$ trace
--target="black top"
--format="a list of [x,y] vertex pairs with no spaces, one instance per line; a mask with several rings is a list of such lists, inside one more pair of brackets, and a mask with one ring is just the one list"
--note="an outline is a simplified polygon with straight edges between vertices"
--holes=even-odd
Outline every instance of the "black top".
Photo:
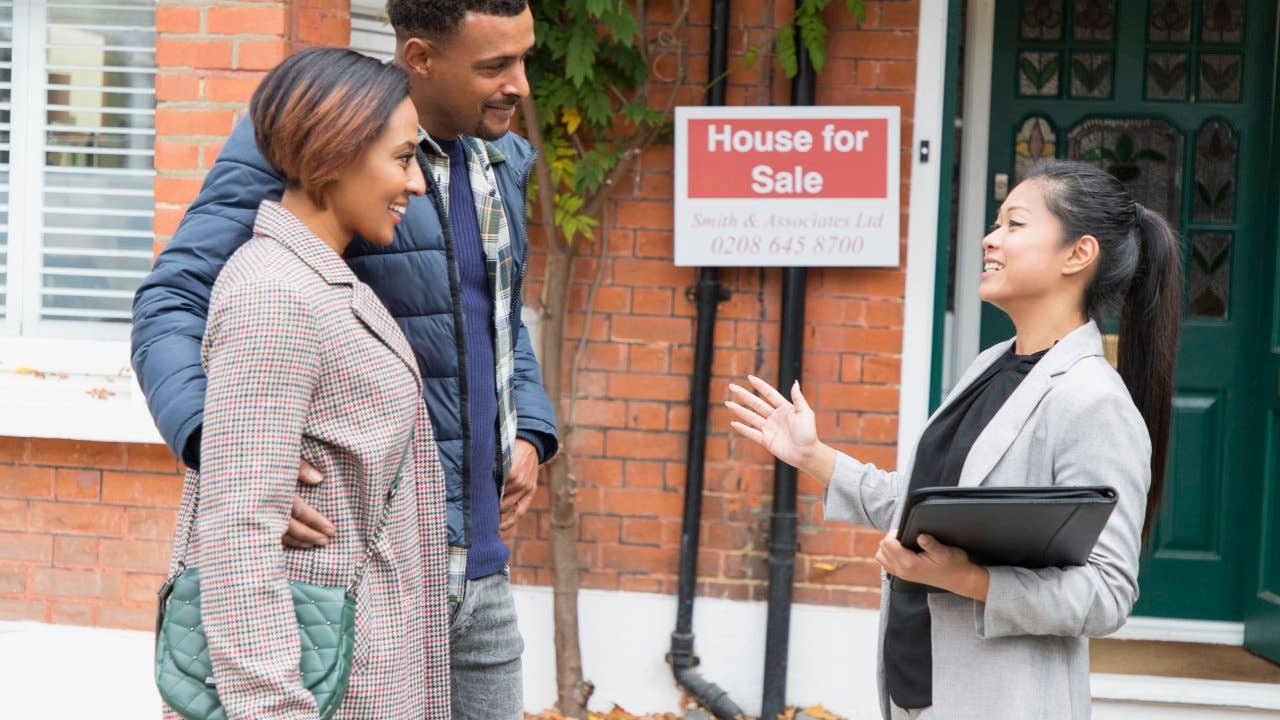
[[[957,486],[967,455],[979,435],[1046,351],[1024,356],[1016,355],[1012,347],[956,398],[924,431],[920,439],[908,492],[924,487]],[[883,653],[887,687],[890,697],[897,706],[907,710],[932,706],[932,655],[928,595],[923,593],[904,593],[891,590]]]

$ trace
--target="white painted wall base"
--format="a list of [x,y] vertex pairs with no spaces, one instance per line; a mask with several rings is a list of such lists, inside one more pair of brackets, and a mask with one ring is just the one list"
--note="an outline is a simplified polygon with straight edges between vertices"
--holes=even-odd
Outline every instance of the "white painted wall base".
[[[0,717],[39,720],[69,720],[87,717],[132,720],[158,717],[159,700],[152,683],[152,635],[148,632],[110,630],[20,622],[0,622]],[[678,710],[679,695],[664,660],[675,615],[675,598],[663,595],[586,590],[580,596],[580,623],[585,674],[597,686],[592,708],[605,710],[615,703],[636,714]],[[788,692],[792,704],[820,704],[852,720],[875,720],[879,717],[874,680],[876,612],[798,604],[793,611]],[[1280,688],[1274,686],[1095,674],[1093,680],[1096,720],[1236,720],[1280,717]],[[751,714],[760,711],[765,604],[699,598],[695,610],[696,649],[703,659],[701,670]],[[525,705],[532,712],[552,706],[555,695],[550,589],[518,585],[514,592],[525,642]]]

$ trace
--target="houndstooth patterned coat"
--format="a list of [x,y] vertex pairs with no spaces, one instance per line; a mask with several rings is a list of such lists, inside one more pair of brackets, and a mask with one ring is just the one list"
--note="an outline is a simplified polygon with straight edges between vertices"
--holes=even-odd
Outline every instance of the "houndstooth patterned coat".
[[[346,586],[366,551],[412,432],[412,446],[381,537],[374,544],[357,596],[354,660],[349,690],[335,717],[355,719],[448,719],[450,709],[446,590],[445,480],[422,395],[418,365],[404,336],[370,288],[356,279],[344,261],[282,206],[264,200],[256,217],[255,236],[230,259],[215,283],[202,357],[208,378],[200,473],[188,472],[175,534],[173,570],[181,559],[199,487],[198,506],[186,564],[201,568],[203,616],[219,695],[230,719],[316,719],[315,701],[298,680],[299,638],[287,580]],[[327,547],[301,550],[281,546],[295,492],[335,523],[337,534]],[[319,486],[301,487],[297,480],[300,457],[325,474]],[[178,717],[166,707],[165,718]]]

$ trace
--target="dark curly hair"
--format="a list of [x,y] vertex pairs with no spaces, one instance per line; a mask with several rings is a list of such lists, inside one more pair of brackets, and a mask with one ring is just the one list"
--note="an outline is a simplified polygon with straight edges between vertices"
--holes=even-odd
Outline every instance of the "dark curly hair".
[[528,7],[527,0],[387,0],[387,13],[391,26],[399,33],[439,40],[453,36],[467,12],[506,17],[520,15]]

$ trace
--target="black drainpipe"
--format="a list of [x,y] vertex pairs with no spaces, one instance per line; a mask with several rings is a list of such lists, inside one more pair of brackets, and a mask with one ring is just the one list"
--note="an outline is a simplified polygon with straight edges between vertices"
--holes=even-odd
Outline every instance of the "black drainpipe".
[[[778,460],[775,464],[775,476],[769,544],[769,580],[763,693],[761,719],[773,720],[785,711],[790,621],[795,557],[797,550],[796,469]],[[791,385],[800,378],[803,352],[806,269],[802,267],[790,267],[782,269],[782,312],[778,391],[789,398]],[[804,43],[797,41],[798,71],[791,84],[791,106],[813,105],[816,75]]]
[[[713,354],[713,337],[718,303],[728,298],[727,291],[719,284],[717,267],[700,269],[698,284],[688,292],[696,300],[697,322],[694,368],[690,398],[691,412],[686,458],[687,476],[683,511],[677,598],[677,617],[667,658],[677,683],[720,720],[733,720],[746,715],[728,696],[726,691],[704,677],[696,670],[699,660],[693,649],[692,617],[696,585],[709,395]],[[729,0],[713,0],[708,105],[724,106],[729,6]]]

